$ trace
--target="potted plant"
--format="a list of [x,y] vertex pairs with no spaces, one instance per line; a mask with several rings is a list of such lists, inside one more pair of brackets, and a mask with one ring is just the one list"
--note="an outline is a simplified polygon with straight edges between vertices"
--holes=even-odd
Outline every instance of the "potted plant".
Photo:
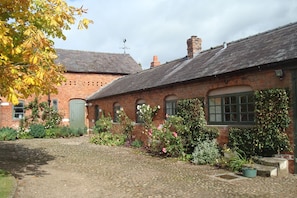
[[248,162],[245,157],[243,157],[240,153],[236,152],[235,151],[235,155],[230,158],[229,161],[229,166],[232,171],[236,172],[240,172],[242,169],[243,165],[248,163]]
[[249,162],[248,164],[244,164],[242,168],[242,173],[244,177],[246,177],[251,178],[256,177],[257,173],[257,169],[254,167],[254,163],[252,159],[251,159],[247,162]]

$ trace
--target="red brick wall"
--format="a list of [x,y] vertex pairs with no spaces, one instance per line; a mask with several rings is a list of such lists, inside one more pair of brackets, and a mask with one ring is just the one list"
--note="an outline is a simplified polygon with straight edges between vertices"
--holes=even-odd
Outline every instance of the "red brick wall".
[[[58,94],[51,94],[50,96],[51,100],[56,99],[58,100],[58,110],[66,119],[69,118],[69,101],[72,99],[81,99],[85,100],[89,96],[98,90],[103,86],[115,79],[120,77],[122,75],[102,74],[97,74],[75,73],[65,73],[65,78],[66,76],[67,81],[58,87]],[[17,128],[19,125],[19,120],[12,120],[13,114],[13,106],[10,102],[8,106],[0,106],[0,127],[9,126]],[[35,97],[24,100],[27,105]],[[48,96],[43,96],[41,101],[48,101]],[[67,125],[70,123],[66,122],[63,124]],[[86,118],[86,125],[88,124],[87,121],[88,121]],[[4,98],[1,100],[5,102]]]
[[[94,101],[92,101],[93,105],[89,108],[90,128],[94,126],[93,118],[94,120],[94,106],[97,104],[106,114],[110,113],[112,116],[113,109],[113,105],[115,102],[119,103],[131,120],[136,120],[135,108],[137,99],[144,99],[148,105],[155,106],[160,105],[161,107],[155,119],[156,125],[164,121],[165,113],[164,105],[166,96],[171,95],[176,95],[179,99],[194,98],[205,98],[205,108],[206,117],[208,117],[207,113],[207,97],[210,91],[220,88],[236,86],[250,86],[254,90],[258,90],[272,88],[291,88],[292,84],[290,71],[285,71],[286,75],[282,80],[275,76],[275,70],[264,70],[258,71],[245,72],[247,74],[240,74],[221,77],[213,77],[207,80],[180,85],[171,86],[164,88],[157,89],[130,94],[111,97]],[[225,125],[216,125],[220,130],[220,134],[218,141],[222,144],[228,142],[228,128],[231,126]],[[145,137],[141,133],[142,128],[138,126],[134,132],[135,136],[141,137],[143,141]],[[291,124],[287,130],[293,146],[293,124]],[[293,111],[291,107],[290,114],[293,121]]]

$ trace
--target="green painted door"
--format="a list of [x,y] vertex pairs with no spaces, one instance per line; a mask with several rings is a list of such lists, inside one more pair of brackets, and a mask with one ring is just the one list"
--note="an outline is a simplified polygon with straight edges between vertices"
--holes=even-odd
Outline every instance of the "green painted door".
[[85,126],[85,101],[80,99],[74,99],[70,101],[70,127],[75,129],[82,128],[82,130]]

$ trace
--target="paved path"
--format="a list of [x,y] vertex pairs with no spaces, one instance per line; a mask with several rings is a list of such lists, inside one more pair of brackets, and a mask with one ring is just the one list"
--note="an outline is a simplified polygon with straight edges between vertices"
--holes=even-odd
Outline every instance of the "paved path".
[[284,197],[288,198],[297,196],[297,176],[291,175],[287,177],[277,178],[267,178],[257,177],[253,179],[241,178],[230,180],[218,179],[217,175],[230,172],[212,167],[208,166],[198,166],[172,159],[161,159],[156,157],[152,157],[136,149],[121,147],[108,147],[95,145],[88,143],[88,137],[82,137],[70,139],[44,139],[22,140],[11,142],[0,142],[0,168],[11,171],[17,179],[18,184],[14,198],[86,198],[111,197],[121,198],[128,197],[247,197]]

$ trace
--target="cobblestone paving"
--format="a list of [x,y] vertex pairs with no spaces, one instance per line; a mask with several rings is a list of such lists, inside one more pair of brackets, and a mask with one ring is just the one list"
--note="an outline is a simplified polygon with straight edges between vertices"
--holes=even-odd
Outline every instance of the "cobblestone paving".
[[114,147],[100,146],[88,143],[88,137],[79,137],[81,138],[63,139],[44,139],[22,140],[11,142],[0,142],[0,168],[11,171],[17,179],[18,185],[15,194],[15,198],[53,198],[68,198],[83,197],[87,198],[110,197],[122,198],[127,197],[146,197],[150,198],[157,197],[248,197],[284,197],[288,198],[297,196],[297,176],[291,175],[286,177],[274,178],[268,178],[258,177],[251,179],[241,177],[233,180],[224,180],[214,176],[230,172],[210,166],[198,166],[172,159],[163,159],[150,156],[135,149],[123,147]]

